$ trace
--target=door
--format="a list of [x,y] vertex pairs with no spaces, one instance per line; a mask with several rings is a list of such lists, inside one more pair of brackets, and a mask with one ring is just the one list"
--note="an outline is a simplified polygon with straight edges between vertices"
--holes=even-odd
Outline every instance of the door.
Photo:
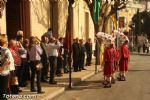
[[24,37],[26,37],[30,35],[30,7],[29,3],[31,3],[27,0],[8,0],[6,6],[6,20],[7,30],[7,34],[9,39],[17,37],[16,36],[16,34],[18,30],[20,30],[24,31]]

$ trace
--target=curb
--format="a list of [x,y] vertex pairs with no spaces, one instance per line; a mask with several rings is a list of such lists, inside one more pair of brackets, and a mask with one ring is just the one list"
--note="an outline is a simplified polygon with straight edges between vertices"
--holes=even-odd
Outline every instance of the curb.
[[87,75],[82,77],[81,80],[82,81],[83,81],[92,76],[95,75],[95,72],[93,72]]
[[85,80],[90,77],[96,74],[94,73],[96,72],[91,72],[91,73],[86,75],[82,77],[76,81],[72,83],[72,86],[74,86]]
[[[40,100],[51,100],[57,96],[63,93],[64,92],[66,92],[64,91],[68,89],[68,86],[64,85],[64,87],[63,87],[57,91],[49,95],[42,99]],[[95,73],[96,72],[91,72],[91,73],[84,76],[80,78],[72,83],[72,86],[74,86],[78,84],[88,78],[94,75]]]
[[138,55],[145,56],[150,56],[150,54],[140,54]]
[[62,88],[51,94],[40,100],[50,100],[57,96],[65,91],[65,87],[62,87]]
[[130,53],[131,55],[135,55],[146,56],[150,56],[150,54],[142,53]]

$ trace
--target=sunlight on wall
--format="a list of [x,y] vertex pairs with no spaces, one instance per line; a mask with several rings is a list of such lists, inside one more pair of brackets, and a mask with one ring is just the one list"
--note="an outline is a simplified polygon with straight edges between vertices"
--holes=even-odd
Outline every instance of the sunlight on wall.
[[50,9],[49,0],[31,0],[30,7],[31,5],[31,35],[34,36],[38,36],[40,38],[42,34],[46,32],[50,25]]
[[58,16],[58,23],[59,21],[58,26],[58,31],[59,37],[64,37],[66,32],[67,21],[68,17],[68,8],[69,4],[68,0],[62,0],[64,1],[59,1],[58,4],[58,13],[59,11]]
[[0,33],[5,34],[6,34],[6,9],[4,9],[2,19],[0,19]]
[[90,11],[87,4],[86,5],[85,1],[76,1],[73,6],[73,38],[77,38],[82,39],[85,41],[89,38],[91,38],[94,43],[94,26],[93,21],[91,16]]

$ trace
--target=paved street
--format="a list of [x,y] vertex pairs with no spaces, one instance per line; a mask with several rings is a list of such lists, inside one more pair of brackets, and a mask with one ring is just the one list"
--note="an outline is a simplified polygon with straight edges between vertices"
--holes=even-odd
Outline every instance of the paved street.
[[112,88],[103,88],[101,83],[103,79],[102,73],[100,73],[86,80],[80,84],[76,86],[74,86],[72,90],[68,90],[61,95],[53,99],[54,100],[150,100],[150,77],[149,79],[150,73],[150,56],[146,56],[132,55],[130,61],[129,67],[129,71],[127,77],[127,81],[117,81],[116,84],[113,85]]

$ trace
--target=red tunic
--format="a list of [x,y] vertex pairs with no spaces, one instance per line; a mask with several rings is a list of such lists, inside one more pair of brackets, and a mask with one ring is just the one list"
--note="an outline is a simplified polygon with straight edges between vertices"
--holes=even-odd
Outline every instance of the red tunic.
[[112,48],[105,48],[104,55],[104,63],[105,61],[104,68],[104,76],[111,76],[113,74],[113,70],[114,56],[114,49]]
[[116,50],[115,55],[115,61],[119,61],[120,57],[120,50]]
[[119,64],[119,70],[124,72],[128,71],[128,63],[129,55],[128,46],[127,45],[123,45],[121,48],[121,56]]
[[119,70],[119,66],[118,62],[120,59],[120,50],[115,50],[117,49],[114,50],[115,52],[114,65],[114,72],[118,71]]

